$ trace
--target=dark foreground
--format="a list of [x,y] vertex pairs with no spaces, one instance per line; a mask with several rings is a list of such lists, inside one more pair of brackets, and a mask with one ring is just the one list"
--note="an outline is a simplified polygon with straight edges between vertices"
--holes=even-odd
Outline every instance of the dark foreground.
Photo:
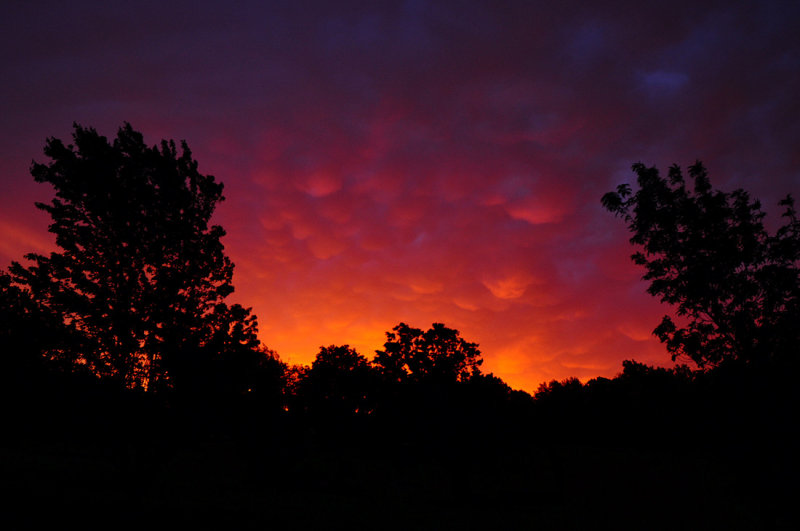
[[362,417],[326,417],[296,414],[241,399],[224,403],[177,400],[125,392],[55,374],[34,384],[10,386],[3,398],[5,432],[0,443],[0,494],[7,518],[20,517],[24,528],[75,523],[111,528],[173,524],[278,529],[564,529],[621,527],[643,529],[790,529],[796,525],[797,392],[791,376],[784,371],[763,377],[712,378],[689,387],[638,381],[625,388],[600,385],[532,400],[519,396],[466,405],[419,394],[394,410]]

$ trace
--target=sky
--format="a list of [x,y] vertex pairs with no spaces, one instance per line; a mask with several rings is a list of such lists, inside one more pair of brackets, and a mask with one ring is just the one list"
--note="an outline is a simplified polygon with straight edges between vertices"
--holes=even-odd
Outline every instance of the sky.
[[800,191],[800,2],[780,1],[432,2],[234,2],[36,2],[11,0],[4,6],[0,29],[0,268],[28,253],[55,250],[46,215],[34,209],[34,201],[50,201],[53,190],[32,181],[30,161],[46,162],[42,149],[48,136],[69,140],[74,121],[112,138],[126,120],[153,145],[163,138],[187,141],[202,171],[225,183],[225,197],[213,220],[226,229],[225,250],[236,265],[232,299],[254,309],[262,341],[290,363],[310,363],[322,345],[349,344],[368,357],[385,342],[385,333],[401,322],[425,329],[440,321],[481,346],[485,372],[492,372],[514,387],[532,392],[545,380],[616,375],[626,358],[668,367],[672,360],[650,332],[670,309],[648,295],[641,270],[631,264],[626,224],[601,209],[600,196],[635,177],[629,166],[638,161],[661,168],[703,160],[716,187],[749,189],[775,218],[779,198]]

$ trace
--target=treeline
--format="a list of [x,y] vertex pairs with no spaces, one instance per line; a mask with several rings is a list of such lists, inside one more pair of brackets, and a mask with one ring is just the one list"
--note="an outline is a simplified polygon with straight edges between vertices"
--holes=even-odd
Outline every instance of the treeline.
[[[75,125],[72,145],[50,137],[43,150],[50,161],[31,165],[34,180],[54,187],[53,201],[35,205],[49,214],[58,250],[47,255],[29,254],[0,274],[0,312],[9,366],[43,363],[67,372],[85,372],[128,389],[198,396],[209,393],[274,395],[274,388],[292,387],[292,394],[312,395],[347,372],[372,382],[372,368],[385,385],[460,382],[481,376],[478,347],[439,323],[425,332],[402,323],[387,335],[386,347],[370,363],[346,346],[323,348],[310,368],[296,370],[287,378],[275,353],[259,343],[257,319],[251,309],[226,302],[232,291],[233,264],[223,251],[224,228],[210,223],[217,204],[224,200],[223,187],[213,176],[200,173],[188,145],[168,141],[149,148],[138,131],[125,123],[112,143],[93,129]],[[635,163],[638,191],[624,184],[602,198],[603,207],[626,221],[637,250],[631,258],[645,268],[650,293],[674,307],[676,316],[666,316],[654,331],[676,361],[686,360],[703,370],[733,362],[756,366],[796,355],[800,337],[800,223],[792,197],[782,200],[784,224],[771,234],[765,227],[760,203],[743,190],[726,193],[712,188],[705,168],[698,162],[689,168],[689,181],[675,165],[665,179],[656,169]],[[369,410],[371,393],[366,392],[354,409]],[[315,409],[310,398],[301,407]]]
[[652,367],[628,360],[615,378],[570,379],[542,384],[534,395],[512,390],[499,379],[472,369],[461,378],[431,372],[429,377],[412,377],[410,372],[390,373],[346,346],[323,347],[310,367],[288,367],[271,357],[271,370],[261,374],[261,386],[243,392],[209,388],[201,394],[176,390],[155,393],[125,388],[87,373],[59,371],[45,366],[9,374],[2,389],[4,498],[35,523],[56,514],[60,522],[91,518],[109,522],[122,515],[136,524],[157,521],[200,524],[259,524],[291,529],[320,527],[441,528],[481,529],[495,525],[518,527],[536,521],[538,527],[557,529],[613,525],[670,528],[681,526],[760,528],[786,525],[791,519],[792,491],[783,488],[796,474],[797,366],[781,365],[757,368],[731,363],[710,371]]
[[357,444],[358,439],[378,441],[391,447],[406,444],[419,449],[450,440],[456,454],[507,445],[523,452],[526,445],[581,444],[619,448],[646,447],[665,449],[691,445],[694,451],[713,453],[768,445],[792,445],[797,433],[797,361],[786,355],[758,365],[731,359],[711,370],[692,369],[686,365],[654,367],[631,360],[623,361],[620,373],[612,378],[597,377],[583,383],[575,377],[542,383],[533,395],[511,388],[497,376],[481,371],[482,359],[478,345],[464,340],[457,331],[437,322],[426,331],[402,323],[386,334],[386,342],[371,360],[347,345],[322,347],[309,366],[288,366],[274,353],[257,347],[238,360],[224,357],[195,361],[193,385],[157,391],[121,386],[117,380],[98,377],[89,371],[59,366],[44,357],[31,331],[42,324],[30,315],[9,312],[9,298],[18,305],[19,292],[7,285],[0,298],[4,327],[2,331],[4,354],[2,397],[6,424],[25,440],[59,432],[58,437],[91,435],[128,445],[128,437],[140,432],[164,441],[183,439],[188,432],[204,438],[227,437],[264,442],[264,437],[305,438],[303,444],[322,445]]
[[677,318],[665,317],[655,331],[675,360],[693,363],[664,369],[626,360],[616,377],[544,382],[532,396],[483,371],[480,348],[440,322],[425,331],[402,323],[386,334],[386,341],[370,360],[347,345],[322,346],[311,365],[290,367],[258,340],[258,322],[251,309],[225,302],[232,291],[233,266],[220,242],[225,230],[209,222],[224,188],[213,176],[201,174],[188,146],[165,141],[150,148],[127,123],[111,143],[92,129],[75,126],[72,145],[50,138],[44,149],[51,162],[31,166],[35,180],[54,186],[54,199],[36,206],[49,214],[58,250],[48,255],[30,254],[0,274],[0,404],[6,436],[2,444],[3,498],[31,518],[54,514],[64,520],[94,515],[107,525],[122,515],[143,525],[158,521],[270,524],[280,528],[442,528],[601,527],[621,522],[637,528],[760,528],[785,526],[792,501],[782,484],[795,476],[798,406],[796,378],[800,335],[800,225],[791,196],[782,201],[785,223],[772,235],[764,227],[760,205],[741,189],[729,194],[712,189],[702,164],[692,165],[688,183],[677,166],[663,179],[656,170],[637,163],[638,191],[625,184],[603,198],[604,207],[626,220],[651,293],[676,308]]

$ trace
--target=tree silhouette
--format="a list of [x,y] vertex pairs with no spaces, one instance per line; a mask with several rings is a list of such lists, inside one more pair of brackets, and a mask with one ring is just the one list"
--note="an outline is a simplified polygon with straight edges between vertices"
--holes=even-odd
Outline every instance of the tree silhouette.
[[[28,291],[14,284],[8,274],[0,271],[0,350],[4,375],[10,380],[27,379],[36,375],[44,369],[41,351],[57,348],[68,339],[61,335],[58,317],[50,313],[33,299]],[[4,387],[16,382],[6,381]]]
[[333,416],[345,416],[369,414],[375,406],[376,378],[375,370],[366,358],[348,345],[321,347],[311,366],[300,374],[296,392],[303,407],[315,413]]
[[676,307],[679,323],[666,315],[654,332],[667,347],[673,358],[688,357],[702,367],[714,367],[727,360],[750,362],[764,360],[796,350],[800,336],[800,329],[796,325],[800,316],[800,226],[792,197],[782,200],[786,222],[773,236],[768,233],[762,222],[765,215],[759,202],[752,200],[747,192],[741,189],[728,193],[712,189],[706,169],[699,161],[688,169],[693,184],[688,186],[678,165],[670,167],[668,178],[661,177],[657,169],[638,163],[633,165],[639,188],[635,194],[627,183],[604,195],[601,202],[607,210],[624,219],[633,235],[629,241],[642,249],[631,256],[634,262],[646,268],[644,279],[651,282],[647,292]]
[[50,204],[36,203],[53,218],[49,229],[61,250],[48,255],[28,254],[29,266],[14,262],[10,269],[14,282],[27,288],[32,296],[46,311],[59,316],[72,338],[71,344],[46,350],[45,355],[88,370],[100,376],[114,378],[127,387],[161,388],[181,385],[195,374],[197,363],[218,356],[237,355],[257,348],[255,315],[238,305],[229,306],[223,301],[233,290],[231,283],[233,265],[222,249],[223,228],[208,224],[217,204],[223,200],[223,185],[212,176],[198,173],[198,165],[184,141],[179,152],[173,140],[148,148],[141,134],[125,123],[112,143],[92,129],[74,125],[73,145],[65,145],[60,139],[48,138],[44,152],[52,161],[47,164],[33,163],[31,173],[37,182],[52,184],[56,195]]
[[401,322],[392,332],[386,332],[387,340],[382,351],[377,351],[373,362],[389,381],[402,382],[466,382],[473,374],[481,372],[479,368],[483,361],[477,344],[468,342],[461,338],[457,330],[448,328],[440,323],[434,323],[430,329],[424,332],[420,329],[413,328]]
[[560,381],[554,379],[548,382],[544,382],[540,384],[534,396],[538,401],[553,399],[553,397],[559,398],[563,395],[574,395],[581,392],[583,385],[578,378],[573,377],[569,377]]

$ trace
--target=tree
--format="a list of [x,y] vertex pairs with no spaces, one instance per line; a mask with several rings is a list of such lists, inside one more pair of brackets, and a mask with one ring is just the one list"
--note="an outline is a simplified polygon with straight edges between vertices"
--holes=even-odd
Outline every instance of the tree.
[[33,163],[31,172],[36,182],[52,184],[56,193],[52,202],[35,204],[53,218],[49,228],[60,250],[49,255],[28,254],[31,265],[12,264],[10,271],[16,284],[23,286],[42,307],[59,317],[73,339],[70,344],[45,352],[46,356],[84,368],[101,377],[115,378],[128,387],[162,388],[181,385],[192,376],[200,360],[250,351],[258,346],[256,317],[239,305],[228,306],[223,300],[232,293],[233,264],[224,252],[221,240],[225,233],[220,226],[208,224],[217,204],[223,200],[223,185],[212,176],[198,173],[198,165],[184,141],[179,152],[174,141],[162,141],[159,146],[147,147],[141,134],[125,123],[112,143],[92,129],[74,125],[73,146],[53,137],[47,140],[44,152],[51,160],[48,164]]
[[4,370],[4,388],[24,380],[44,369],[40,353],[46,349],[55,348],[67,338],[60,337],[60,329],[57,317],[49,313],[33,300],[29,292],[13,283],[10,275],[0,271],[0,350],[2,366]]
[[538,387],[534,397],[537,401],[550,400],[554,397],[569,396],[579,396],[584,386],[577,377],[569,377],[560,381],[553,379],[549,382],[543,382]]
[[434,323],[430,329],[424,332],[420,329],[413,328],[401,322],[392,332],[386,332],[387,340],[382,351],[377,351],[373,362],[389,381],[404,382],[467,382],[472,375],[480,372],[479,368],[483,361],[477,344],[468,342],[461,338],[457,330],[448,328],[440,323]]
[[348,345],[321,347],[310,368],[304,370],[300,376],[296,392],[303,406],[314,412],[338,415],[368,414],[375,408],[376,379],[375,370],[366,358]]
[[666,315],[654,332],[675,358],[690,358],[701,367],[715,367],[726,361],[736,360],[748,363],[769,359],[796,350],[800,333],[797,324],[800,317],[800,226],[792,198],[788,195],[783,201],[785,224],[772,236],[764,227],[762,206],[741,188],[729,193],[712,189],[706,170],[699,161],[688,169],[693,183],[689,186],[677,164],[671,167],[667,178],[661,177],[657,169],[638,163],[633,165],[639,188],[635,194],[627,183],[604,195],[601,202],[606,209],[625,220],[632,235],[629,242],[641,249],[631,256],[635,263],[645,267],[649,293],[676,307],[678,322]]

